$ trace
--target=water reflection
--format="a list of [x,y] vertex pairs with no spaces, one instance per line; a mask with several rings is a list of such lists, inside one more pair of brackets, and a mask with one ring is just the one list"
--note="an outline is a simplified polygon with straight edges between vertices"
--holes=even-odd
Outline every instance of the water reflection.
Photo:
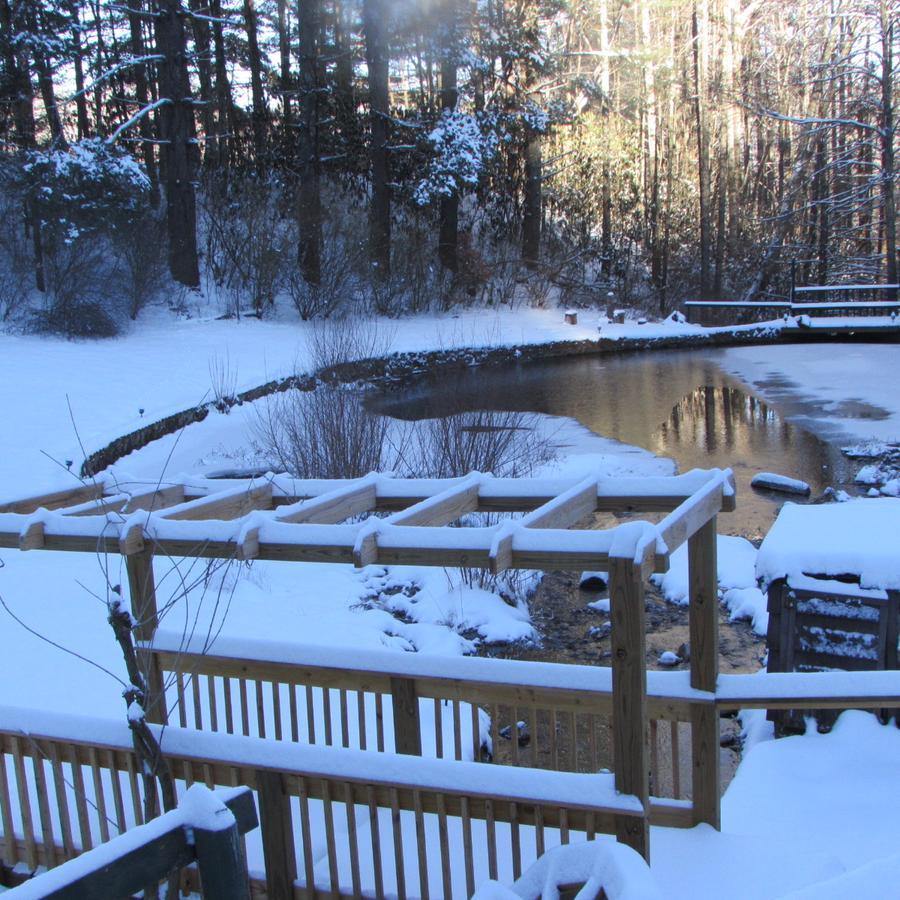
[[558,361],[454,373],[373,399],[373,406],[390,415],[405,419],[430,418],[473,409],[533,411],[574,418],[596,433],[676,459],[681,470],[709,466],[733,467],[738,484],[738,512],[722,516],[721,528],[754,536],[767,530],[783,497],[760,494],[750,489],[750,478],[759,471],[773,471],[810,482],[815,495],[830,485],[842,485],[853,476],[840,450],[786,419],[775,404],[766,403],[719,368],[713,355],[699,350]]
[[737,387],[725,385],[703,385],[695,389],[676,404],[667,420],[659,426],[658,436],[661,448],[687,443],[703,449],[710,455],[716,455],[719,451],[746,452],[752,448],[754,440],[767,435],[766,444],[771,438],[784,449],[789,448],[794,435],[794,428],[780,417],[776,411],[758,398]]

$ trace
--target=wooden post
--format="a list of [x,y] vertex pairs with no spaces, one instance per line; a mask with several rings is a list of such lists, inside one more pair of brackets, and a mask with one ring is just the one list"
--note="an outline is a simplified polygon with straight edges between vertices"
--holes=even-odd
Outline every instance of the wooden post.
[[[135,639],[144,642],[151,642],[158,627],[158,614],[153,566],[153,549],[146,548],[125,558],[131,600],[132,612],[138,623],[134,629]],[[156,654],[151,651],[138,650],[138,660],[147,682],[148,694],[146,699],[147,721],[156,724],[167,724],[167,715],[164,682]]]
[[[715,693],[718,670],[717,520],[715,515],[688,540],[689,590],[690,595],[689,624],[691,667],[690,683],[692,688]],[[692,798],[695,823],[707,823],[718,829],[720,825],[719,719],[715,706],[694,706],[691,717],[692,757]]]
[[612,668],[613,759],[616,791],[634,795],[644,804],[645,817],[622,817],[616,821],[616,839],[630,846],[649,861],[649,759],[647,733],[646,669],[645,658],[645,612],[641,570],[630,558],[609,558]]
[[419,707],[414,680],[401,678],[390,678],[391,688],[395,752],[421,756],[421,733],[419,713]]
[[[900,668],[900,658],[898,658],[898,636],[900,636],[900,591],[888,590],[886,603],[882,610],[882,615],[885,619],[884,668],[894,670]],[[900,729],[900,708],[890,710],[886,709],[882,711],[882,716],[886,720],[893,716],[896,725]]]
[[257,786],[266,880],[266,896],[271,900],[294,900],[294,882],[297,877],[297,865],[294,843],[290,799],[285,790],[283,775],[276,771],[259,771]]
[[239,832],[237,822],[233,821],[229,828],[217,830],[193,828],[194,842],[203,893],[204,897],[215,898],[223,900],[250,900],[251,895],[247,865]]

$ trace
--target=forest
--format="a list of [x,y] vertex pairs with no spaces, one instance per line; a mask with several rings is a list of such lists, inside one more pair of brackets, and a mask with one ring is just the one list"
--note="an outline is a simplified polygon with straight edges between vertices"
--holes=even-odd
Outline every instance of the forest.
[[76,335],[115,334],[155,299],[178,309],[193,290],[215,299],[228,314],[266,316],[280,302],[304,319],[359,311],[393,316],[474,305],[626,305],[663,316],[684,300],[784,298],[792,278],[805,283],[897,283],[894,59],[898,53],[900,9],[888,0],[390,0],[0,0],[0,318],[11,328]]

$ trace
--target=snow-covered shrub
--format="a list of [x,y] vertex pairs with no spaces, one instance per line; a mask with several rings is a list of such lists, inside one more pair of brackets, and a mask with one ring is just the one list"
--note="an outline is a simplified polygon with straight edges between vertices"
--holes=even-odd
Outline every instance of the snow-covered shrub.
[[167,238],[162,220],[149,209],[135,217],[134,227],[126,231],[121,229],[113,234],[113,245],[121,271],[120,281],[122,291],[127,301],[127,310],[131,320],[136,319],[140,311],[152,300],[160,295],[167,282],[167,269],[165,255],[161,250],[165,245]]
[[361,360],[383,357],[389,354],[394,335],[393,329],[365,316],[356,315],[314,322],[307,334],[307,350],[314,370],[327,378],[335,367]]
[[525,477],[553,457],[551,444],[539,433],[533,416],[521,412],[480,410],[469,412],[462,412],[421,422],[417,429],[417,454],[407,462],[412,476],[441,478],[460,476],[472,471],[488,473],[502,477]]
[[488,163],[496,153],[499,146],[498,134],[493,130],[493,120],[489,116],[445,110],[437,124],[428,135],[428,143],[432,153],[425,176],[416,186],[413,197],[415,203],[424,206],[443,196],[449,196],[476,187]]
[[295,264],[287,277],[287,290],[293,304],[301,318],[305,321],[319,317],[328,317],[340,312],[352,310],[354,300],[361,287],[360,273],[365,267],[366,249],[365,236],[358,231],[361,223],[365,223],[365,216],[340,215],[328,217],[323,224],[323,236],[320,260],[320,280],[318,285],[308,284]]
[[123,150],[93,137],[64,148],[29,152],[23,166],[21,186],[39,221],[39,263],[43,269],[47,307],[36,317],[35,328],[73,335],[104,336],[115,333],[121,309],[120,270],[117,248],[148,240],[144,230],[149,200],[150,183],[139,164]]

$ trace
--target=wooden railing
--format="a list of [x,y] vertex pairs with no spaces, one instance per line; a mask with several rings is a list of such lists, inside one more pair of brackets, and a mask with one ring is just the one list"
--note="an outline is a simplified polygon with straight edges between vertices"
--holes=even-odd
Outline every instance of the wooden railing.
[[[202,730],[380,752],[387,751],[533,768],[587,773],[613,769],[611,730],[612,689],[611,670],[588,666],[543,664],[538,686],[532,663],[500,659],[461,658],[443,659],[384,651],[353,652],[342,649],[219,641],[210,653],[199,653],[174,634],[157,633],[152,647],[166,683],[169,721]],[[690,724],[693,704],[713,704],[713,696],[689,689],[689,674],[649,673],[647,704],[650,726],[651,794],[675,800],[691,796],[690,771]],[[650,819],[687,827],[694,825],[690,808],[661,807]]]
[[[644,818],[638,798],[615,793],[611,778],[567,773],[544,773],[538,782],[529,770],[491,769],[480,764],[383,755],[333,748],[277,745],[255,738],[211,734],[173,727],[158,730],[180,794],[195,781],[211,787],[244,784],[255,791],[261,828],[246,838],[253,894],[273,898],[328,896],[470,896],[485,878],[514,879],[549,847],[618,831],[625,821]],[[0,814],[3,824],[2,854],[6,866],[52,867],[142,822],[142,790],[127,726],[113,722],[36,715],[27,710],[0,708]]]
[[[254,896],[276,898],[331,896],[468,896],[488,877],[511,882],[550,847],[620,831],[627,822],[644,820],[643,807],[637,797],[615,793],[612,776],[545,771],[538,775],[533,769],[302,744],[155,725],[180,793],[196,781],[211,787],[249,786],[255,793],[262,829],[247,836],[247,846]],[[0,706],[0,851],[6,871],[53,867],[143,822],[143,786],[126,724]],[[691,730],[678,722],[684,710],[713,712],[743,708],[879,708],[900,706],[900,678],[897,671],[720,676],[714,697],[690,692],[681,673],[649,673],[649,709],[669,715],[649,730],[659,738],[672,727],[683,740]],[[649,820],[662,825],[688,825],[696,815],[689,802],[652,797]],[[569,692],[573,703],[579,690],[548,677],[541,690]],[[498,662],[489,660],[449,660],[454,665]],[[184,885],[195,888],[197,880],[188,871]],[[579,667],[550,666],[583,675]],[[515,681],[510,677],[500,687],[509,691]]]

